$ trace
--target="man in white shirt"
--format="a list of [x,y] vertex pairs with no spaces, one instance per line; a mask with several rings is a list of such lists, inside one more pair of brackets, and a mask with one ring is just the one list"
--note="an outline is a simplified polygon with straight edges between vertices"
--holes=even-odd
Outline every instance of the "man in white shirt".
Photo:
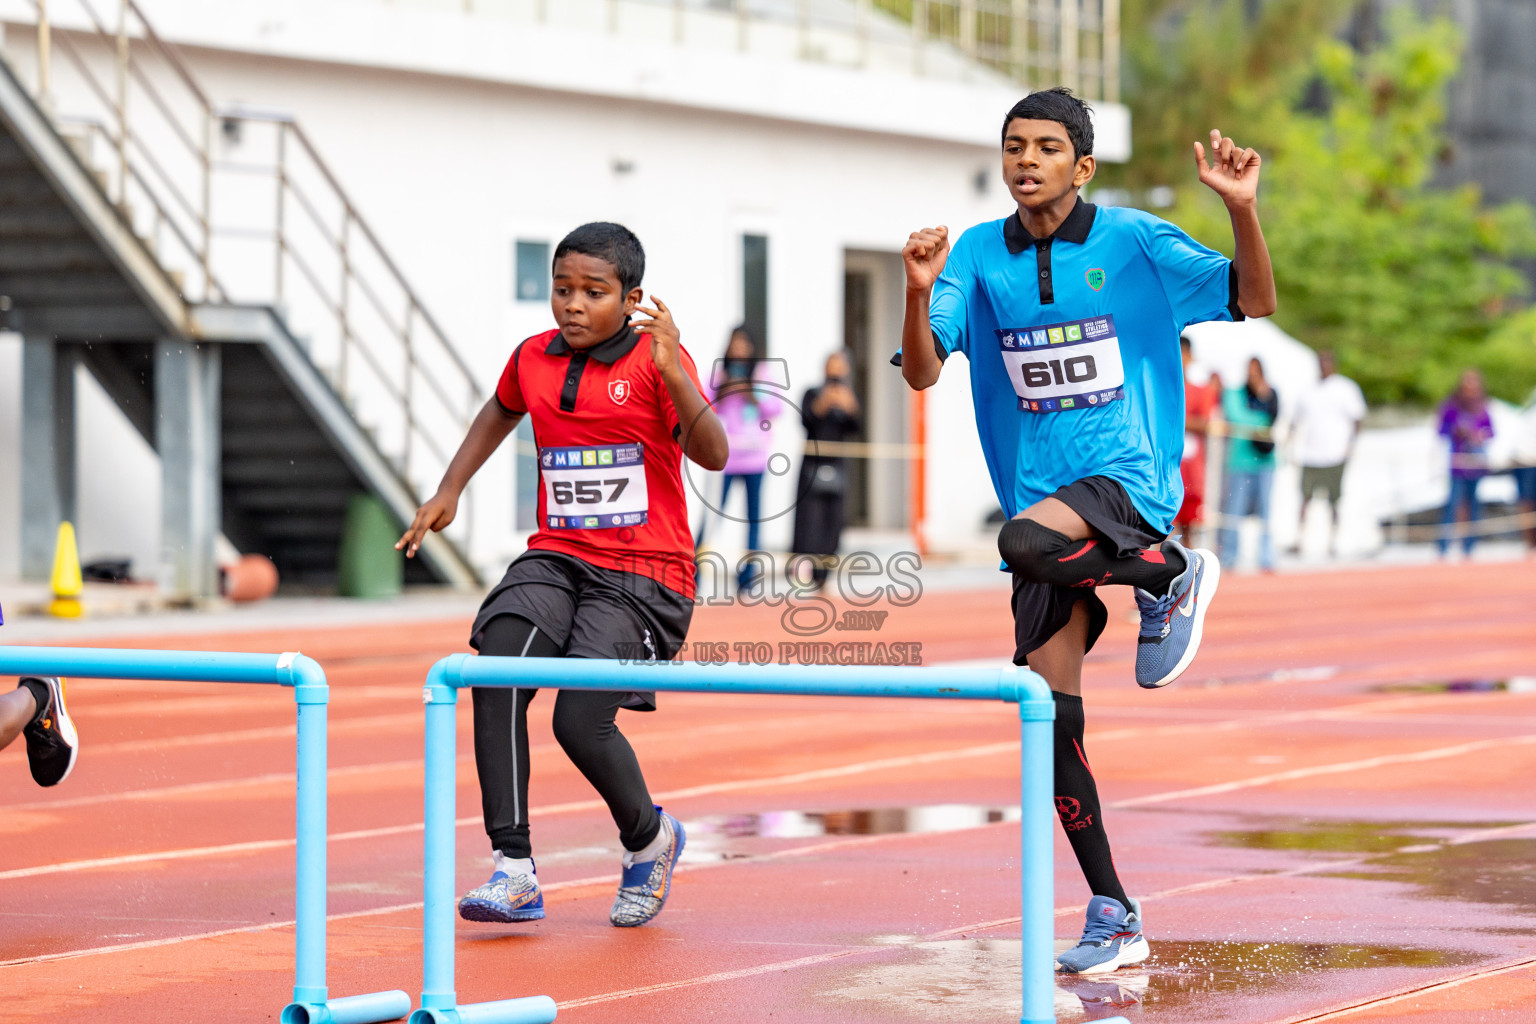
[[1300,554],[1308,504],[1319,489],[1324,490],[1331,510],[1332,526],[1329,537],[1329,551],[1332,556],[1336,550],[1343,472],[1366,411],[1363,395],[1356,382],[1336,373],[1336,362],[1332,351],[1319,352],[1320,380],[1314,388],[1302,396],[1296,408],[1290,437],[1292,450],[1301,467],[1302,501],[1297,539],[1291,550],[1292,554]]

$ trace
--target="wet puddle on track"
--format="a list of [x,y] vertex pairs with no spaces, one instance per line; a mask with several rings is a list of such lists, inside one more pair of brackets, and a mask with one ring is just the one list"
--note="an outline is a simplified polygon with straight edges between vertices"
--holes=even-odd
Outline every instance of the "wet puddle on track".
[[701,817],[683,822],[689,839],[681,861],[687,863],[739,858],[750,855],[735,848],[737,840],[756,838],[781,839],[804,839],[817,837],[952,832],[1021,820],[1019,806],[960,804],[941,804],[847,810],[805,811],[794,810],[742,813]]
[[1206,831],[1205,838],[1215,846],[1310,853],[1388,854],[1408,849],[1439,847],[1443,844],[1474,833],[1520,825],[1521,821],[1446,822],[1442,821],[1344,821],[1328,819],[1249,819],[1256,827]]
[[[1427,970],[1471,966],[1489,959],[1479,954],[1422,948],[1309,943],[1181,942],[1161,940],[1154,944],[1154,956],[1143,964],[1100,977],[1057,976],[1054,1010],[1062,1023],[1118,1016],[1185,1021],[1230,1021],[1245,1018],[1240,1008],[1267,1006],[1272,1017],[1274,997],[1322,987],[1329,972],[1358,972],[1387,968]],[[869,1019],[972,1022],[1018,1020],[1019,1014],[1020,941],[1013,939],[964,939],[919,943],[893,936],[884,941],[909,945],[914,954],[897,962],[860,968],[849,979],[849,983],[825,993],[828,998],[873,1011]],[[1059,940],[1058,950],[1070,944]]]
[[[1525,821],[1483,822],[1382,821],[1372,822],[1315,820],[1278,822],[1268,827],[1213,831],[1205,834],[1217,845],[1254,849],[1366,854],[1370,860],[1334,871],[1320,870],[1318,876],[1398,883],[1414,886],[1416,898],[1503,906],[1524,914],[1536,914],[1536,827],[1522,829],[1536,818],[1536,813]],[[1523,834],[1502,838],[1497,834],[1501,829],[1520,830]]]
[[1515,676],[1501,679],[1484,678],[1379,684],[1367,688],[1368,692],[1410,694],[1457,693],[1527,693],[1536,692],[1536,676]]
[[[1268,1021],[1342,998],[1436,981],[1451,972],[1494,961],[1492,952],[1410,946],[1293,942],[1178,941],[1155,937],[1151,960],[1101,977],[1057,976],[1055,1010],[1062,1024],[1123,1016],[1131,1020],[1198,1022]],[[1236,827],[1204,833],[1213,845],[1327,856],[1356,855],[1337,871],[1320,870],[1317,875],[1411,885],[1411,898],[1497,905],[1522,915],[1536,913],[1536,838],[1480,838],[1488,832],[1525,825],[1523,821],[1349,821],[1249,817],[1235,820]],[[856,969],[824,996],[848,1007],[850,1019],[971,1022],[1018,1020],[1020,945],[1017,939],[966,939],[926,942],[894,935],[881,940],[907,947],[909,956]],[[1487,924],[1473,932],[1530,934]],[[1058,939],[1058,951],[1071,944]]]

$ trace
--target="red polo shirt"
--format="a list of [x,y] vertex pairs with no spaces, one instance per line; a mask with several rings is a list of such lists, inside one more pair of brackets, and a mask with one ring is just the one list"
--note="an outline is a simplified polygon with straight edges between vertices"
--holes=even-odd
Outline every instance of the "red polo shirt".
[[[622,332],[587,350],[573,350],[556,329],[527,339],[514,350],[497,385],[496,398],[508,412],[529,414],[539,454],[538,530],[529,541],[529,549],[563,552],[601,568],[643,574],[692,600],[695,592],[694,546],[689,528],[682,475],[679,419],[669,393],[651,357],[649,335],[637,335],[627,325]],[[692,358],[682,349],[682,366],[696,387],[700,384]]]

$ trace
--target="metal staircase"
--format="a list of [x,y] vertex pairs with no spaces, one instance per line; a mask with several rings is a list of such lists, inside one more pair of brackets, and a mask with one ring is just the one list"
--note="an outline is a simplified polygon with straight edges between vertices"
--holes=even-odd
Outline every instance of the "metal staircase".
[[[301,126],[283,114],[214,106],[174,49],[160,39],[133,0],[96,0],[112,12],[110,25],[89,0],[29,0],[36,14],[34,88],[0,57],[0,328],[22,332],[32,354],[49,348],[56,382],[73,360],[86,366],[165,461],[190,451],[191,475],[212,464],[216,483],[165,496],[189,524],[199,517],[180,505],[207,502],[216,526],[239,548],[272,556],[286,582],[325,585],[334,579],[343,508],[352,492],[373,492],[404,522],[432,487],[483,398],[467,366],[415,294]],[[466,550],[474,501],[466,495],[460,522],[422,546],[423,565],[408,570],[462,587],[478,582]],[[173,432],[164,421],[180,395],[217,433],[209,443]],[[176,577],[189,597],[207,593],[210,572],[196,566]],[[53,504],[67,512],[73,484],[52,481],[66,498]],[[52,530],[46,501],[27,505]]]

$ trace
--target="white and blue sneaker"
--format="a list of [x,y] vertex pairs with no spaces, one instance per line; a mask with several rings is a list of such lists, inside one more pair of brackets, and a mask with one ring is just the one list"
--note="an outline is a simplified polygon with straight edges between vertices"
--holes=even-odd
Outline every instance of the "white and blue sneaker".
[[1137,683],[1144,688],[1157,688],[1168,684],[1184,672],[1195,658],[1202,638],[1204,618],[1220,581],[1220,565],[1215,553],[1205,549],[1190,550],[1172,539],[1164,542],[1164,549],[1181,553],[1187,564],[1186,570],[1172,581],[1166,594],[1159,597],[1137,587],[1134,594],[1141,616],[1135,671]]
[[473,889],[462,898],[458,907],[460,917],[469,921],[489,923],[514,923],[545,919],[545,913],[541,891],[536,875],[536,870],[531,859],[525,861],[505,859],[498,853],[496,857],[497,869],[486,883]]
[[1122,966],[1143,962],[1151,953],[1142,932],[1142,916],[1139,901],[1129,897],[1130,909],[1111,897],[1095,896],[1088,905],[1084,932],[1078,944],[1058,956],[1056,962],[1057,970],[1062,973],[1089,975],[1108,973]]
[[685,831],[680,821],[658,808],[662,824],[656,840],[642,852],[625,853],[620,887],[610,913],[610,922],[617,927],[635,927],[649,922],[661,911],[670,893],[672,875],[686,841]]

